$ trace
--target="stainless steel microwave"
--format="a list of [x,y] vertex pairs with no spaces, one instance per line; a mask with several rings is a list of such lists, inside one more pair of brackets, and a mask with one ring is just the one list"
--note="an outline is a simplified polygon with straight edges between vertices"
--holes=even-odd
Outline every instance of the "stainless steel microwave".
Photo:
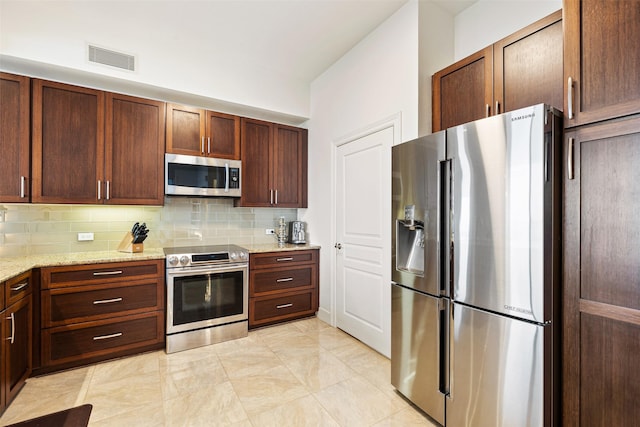
[[170,154],[165,154],[165,195],[199,196],[241,197],[241,161],[206,157]]

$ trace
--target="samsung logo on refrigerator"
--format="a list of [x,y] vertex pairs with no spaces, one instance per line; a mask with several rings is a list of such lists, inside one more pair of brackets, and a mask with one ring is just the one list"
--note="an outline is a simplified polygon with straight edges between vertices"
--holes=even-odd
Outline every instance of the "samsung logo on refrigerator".
[[504,305],[504,307],[506,310],[518,312],[527,314],[531,315],[534,313],[530,310],[528,310],[523,308],[513,307],[515,306]]
[[529,113],[531,114],[526,114],[518,116],[515,116],[511,118],[511,121],[515,121],[524,119],[531,118],[535,117],[535,113]]

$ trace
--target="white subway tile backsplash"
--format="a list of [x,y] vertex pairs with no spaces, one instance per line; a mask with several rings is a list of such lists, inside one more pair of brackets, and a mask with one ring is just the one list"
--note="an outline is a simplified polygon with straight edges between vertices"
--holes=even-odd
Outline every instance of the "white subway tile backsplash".
[[[124,234],[131,229],[135,222],[145,222],[150,231],[144,246],[155,248],[178,246],[233,243],[246,245],[275,242],[275,236],[264,234],[264,228],[275,228],[278,220],[283,215],[287,221],[297,220],[297,209],[249,208],[237,208],[233,206],[233,199],[167,197],[163,207],[143,206],[42,205],[36,204],[10,204],[0,205],[0,209],[6,211],[5,222],[0,222],[0,257],[10,257],[31,254],[63,253],[93,251],[116,250]],[[94,232],[94,241],[77,242],[77,232]]]

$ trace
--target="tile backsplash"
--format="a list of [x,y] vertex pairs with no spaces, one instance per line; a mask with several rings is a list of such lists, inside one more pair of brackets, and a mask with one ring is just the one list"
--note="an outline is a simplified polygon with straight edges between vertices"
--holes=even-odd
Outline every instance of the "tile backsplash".
[[[297,209],[251,208],[235,208],[232,199],[167,197],[163,207],[143,206],[44,205],[36,204],[0,204],[0,257],[9,257],[25,255],[92,251],[115,250],[124,236],[132,227],[135,222],[145,222],[150,231],[144,247],[155,248],[179,246],[235,243],[239,245],[246,245],[276,242],[276,236],[264,234],[266,228],[276,228],[279,217],[285,217],[286,222],[297,219]],[[94,241],[77,241],[79,232],[94,232]]]

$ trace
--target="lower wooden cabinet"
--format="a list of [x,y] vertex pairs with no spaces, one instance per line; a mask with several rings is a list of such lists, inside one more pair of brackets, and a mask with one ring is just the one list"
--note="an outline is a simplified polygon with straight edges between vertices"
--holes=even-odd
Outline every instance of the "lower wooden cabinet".
[[42,268],[41,273],[41,366],[38,372],[47,372],[137,353],[148,350],[163,348],[165,340],[164,311],[165,303],[164,260],[148,260],[127,262]]
[[0,307],[0,399],[0,415],[22,388],[27,378],[32,374],[32,286],[30,273],[25,273],[5,282],[0,289],[0,293],[4,294],[4,305]]
[[563,289],[563,426],[636,426],[640,417],[640,371],[638,367],[640,348],[640,231],[640,115],[630,119],[610,121],[566,131],[564,153],[567,163],[564,182]]
[[249,327],[251,328],[314,315],[318,308],[319,265],[318,260],[318,249],[309,250],[274,252],[250,254],[249,271]]

